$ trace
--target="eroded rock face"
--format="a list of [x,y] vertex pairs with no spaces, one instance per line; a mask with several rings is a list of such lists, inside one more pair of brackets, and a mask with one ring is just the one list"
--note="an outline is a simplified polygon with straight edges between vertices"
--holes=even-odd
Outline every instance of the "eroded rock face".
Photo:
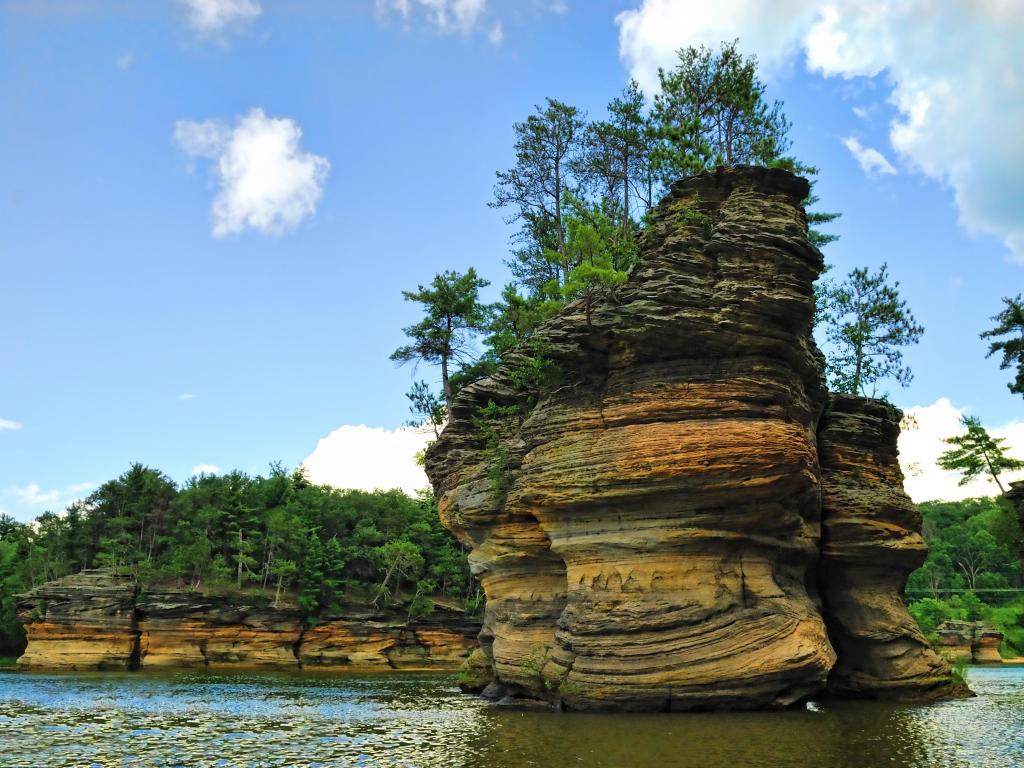
[[239,600],[178,592],[148,593],[138,601],[137,607],[140,636],[140,665],[145,667],[284,668],[297,666],[296,649],[302,637],[303,624],[297,612],[282,609],[258,608]]
[[134,619],[134,605],[137,589],[132,579],[99,571],[86,571],[40,586],[18,604],[19,616],[26,629],[28,646],[17,662],[21,667],[78,670],[101,669],[131,669],[136,662],[138,632]]
[[902,413],[884,401],[833,394],[819,430],[818,443],[822,474],[821,584],[827,628],[839,658],[829,677],[829,689],[845,695],[872,697],[894,694],[906,697],[924,698],[948,693],[949,666],[932,651],[901,597],[908,575],[923,564],[928,551],[921,534],[921,515],[903,489],[903,476],[898,462],[897,441]]
[[[807,242],[803,205],[808,183],[783,171],[732,167],[679,182],[657,208],[644,234],[641,259],[626,285],[598,301],[574,303],[538,331],[536,348],[557,365],[562,379],[535,403],[515,386],[517,359],[506,362],[494,377],[465,387],[453,404],[449,425],[427,454],[427,466],[444,524],[472,549],[470,562],[488,597],[481,643],[506,694],[553,700],[571,708],[644,710],[777,707],[789,705],[822,690],[836,659],[816,589],[821,533],[821,488],[817,432],[825,401],[820,356],[811,339],[812,283],[822,268],[821,254]],[[519,407],[520,414],[482,424],[478,409],[489,403]],[[904,609],[889,622],[913,621]]]
[[25,667],[59,669],[209,668],[213,669],[246,668],[295,669],[302,667],[337,671],[457,670],[475,647],[479,624],[457,612],[440,608],[432,615],[410,623],[403,616],[357,610],[307,628],[298,611],[258,605],[238,595],[220,596],[174,591],[148,591],[141,595],[133,579],[100,571],[78,574],[42,586],[23,596],[18,607],[28,635],[27,650],[18,663]]

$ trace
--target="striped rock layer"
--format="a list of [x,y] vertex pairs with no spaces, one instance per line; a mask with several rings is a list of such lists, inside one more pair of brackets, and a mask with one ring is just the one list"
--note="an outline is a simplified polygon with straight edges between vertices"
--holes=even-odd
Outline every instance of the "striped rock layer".
[[[532,349],[556,365],[559,376],[538,395],[521,386],[525,358],[507,360],[494,376],[465,387],[452,405],[449,424],[426,456],[443,523],[471,548],[470,563],[488,598],[481,645],[493,666],[491,693],[548,700],[573,709],[673,710],[782,707],[804,700],[825,688],[832,670],[848,670],[837,689],[864,695],[935,690],[948,682],[948,669],[910,632],[900,595],[907,574],[922,555],[918,521],[882,515],[879,524],[906,524],[905,536],[880,546],[850,533],[823,552],[823,483],[818,434],[827,401],[820,354],[812,341],[813,282],[822,269],[821,255],[806,239],[806,181],[783,171],[748,167],[719,170],[678,182],[654,212],[641,240],[641,257],[625,285],[598,299],[573,303],[538,330]],[[864,460],[878,463],[886,493],[911,511],[895,459],[896,414],[870,412],[891,444]],[[853,552],[868,551],[889,574],[870,577],[870,596],[846,580],[860,573]],[[870,510],[847,510],[834,495],[835,526],[873,524]],[[838,596],[835,625],[817,586],[820,567]],[[497,417],[483,418],[480,409],[490,403],[508,407]],[[857,620],[880,621],[866,630]],[[826,567],[833,554],[843,565]]]
[[311,669],[328,671],[369,672],[400,670],[457,670],[474,648],[479,624],[459,613],[442,609],[413,623],[400,614],[354,609],[339,617],[326,617],[308,627],[297,610],[255,604],[244,595],[211,595],[198,592],[152,591],[141,593],[134,578],[101,570],[78,573],[40,586],[20,598],[19,613],[27,634],[27,647],[17,664],[26,668],[79,670],[161,668],[258,669]]

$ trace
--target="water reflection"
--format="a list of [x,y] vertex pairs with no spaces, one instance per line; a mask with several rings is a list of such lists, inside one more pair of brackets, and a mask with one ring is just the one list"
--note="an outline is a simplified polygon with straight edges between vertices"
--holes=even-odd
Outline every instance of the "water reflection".
[[918,707],[902,707],[866,702],[824,702],[809,710],[775,713],[660,715],[591,715],[501,709],[459,694],[448,676],[325,677],[188,673],[111,675],[0,674],[0,766],[402,766],[460,768],[595,766],[738,768],[742,766],[943,768],[1024,766],[1024,669],[978,669],[970,676],[979,698]]

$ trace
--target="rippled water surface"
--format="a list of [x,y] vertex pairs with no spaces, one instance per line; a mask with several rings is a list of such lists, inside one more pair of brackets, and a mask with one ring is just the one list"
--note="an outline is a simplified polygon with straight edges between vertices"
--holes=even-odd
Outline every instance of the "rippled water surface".
[[614,715],[568,714],[499,708],[458,692],[452,676],[319,677],[304,675],[254,675],[198,673],[65,675],[0,672],[0,766],[61,766],[426,766],[499,768],[581,766],[740,768],[747,766],[827,768],[1024,767],[1024,668],[972,669],[969,680],[979,697],[927,706],[903,707],[861,702],[823,703],[802,711],[741,714]]

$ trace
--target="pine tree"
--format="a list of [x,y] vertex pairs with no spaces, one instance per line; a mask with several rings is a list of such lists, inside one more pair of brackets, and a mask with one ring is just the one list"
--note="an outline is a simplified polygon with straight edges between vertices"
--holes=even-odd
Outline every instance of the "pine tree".
[[890,285],[886,264],[876,272],[871,274],[866,268],[854,269],[842,283],[827,288],[821,297],[820,316],[826,326],[826,335],[833,348],[826,351],[826,366],[832,388],[836,391],[856,395],[866,394],[867,387],[885,378],[892,378],[905,387],[913,377],[910,369],[902,364],[901,347],[917,343],[924,330],[916,321],[899,294],[899,282]]
[[1003,370],[1016,366],[1016,379],[1007,385],[1011,392],[1024,395],[1024,307],[1020,293],[1014,298],[1003,298],[1006,309],[990,318],[998,324],[993,328],[980,334],[983,339],[997,339],[1004,336],[1010,337],[991,342],[987,357],[998,352],[1003,353],[999,369]]
[[449,270],[435,276],[429,287],[420,285],[416,291],[403,291],[404,299],[422,304],[425,316],[422,321],[403,330],[412,342],[395,350],[389,358],[401,364],[412,361],[421,361],[440,364],[443,392],[446,406],[450,407],[455,393],[451,381],[453,365],[470,365],[474,356],[473,339],[487,328],[490,308],[479,300],[479,290],[489,285],[489,281],[478,278],[475,269],[471,268],[464,274]]
[[979,418],[966,416],[961,418],[961,423],[967,430],[965,434],[944,439],[946,443],[955,446],[941,455],[937,462],[941,468],[961,473],[960,485],[965,485],[979,475],[988,474],[997,485],[1001,494],[1006,492],[998,476],[1005,471],[1012,471],[1024,468],[1024,462],[1007,456],[1004,449],[1005,438],[993,438],[981,424]]

